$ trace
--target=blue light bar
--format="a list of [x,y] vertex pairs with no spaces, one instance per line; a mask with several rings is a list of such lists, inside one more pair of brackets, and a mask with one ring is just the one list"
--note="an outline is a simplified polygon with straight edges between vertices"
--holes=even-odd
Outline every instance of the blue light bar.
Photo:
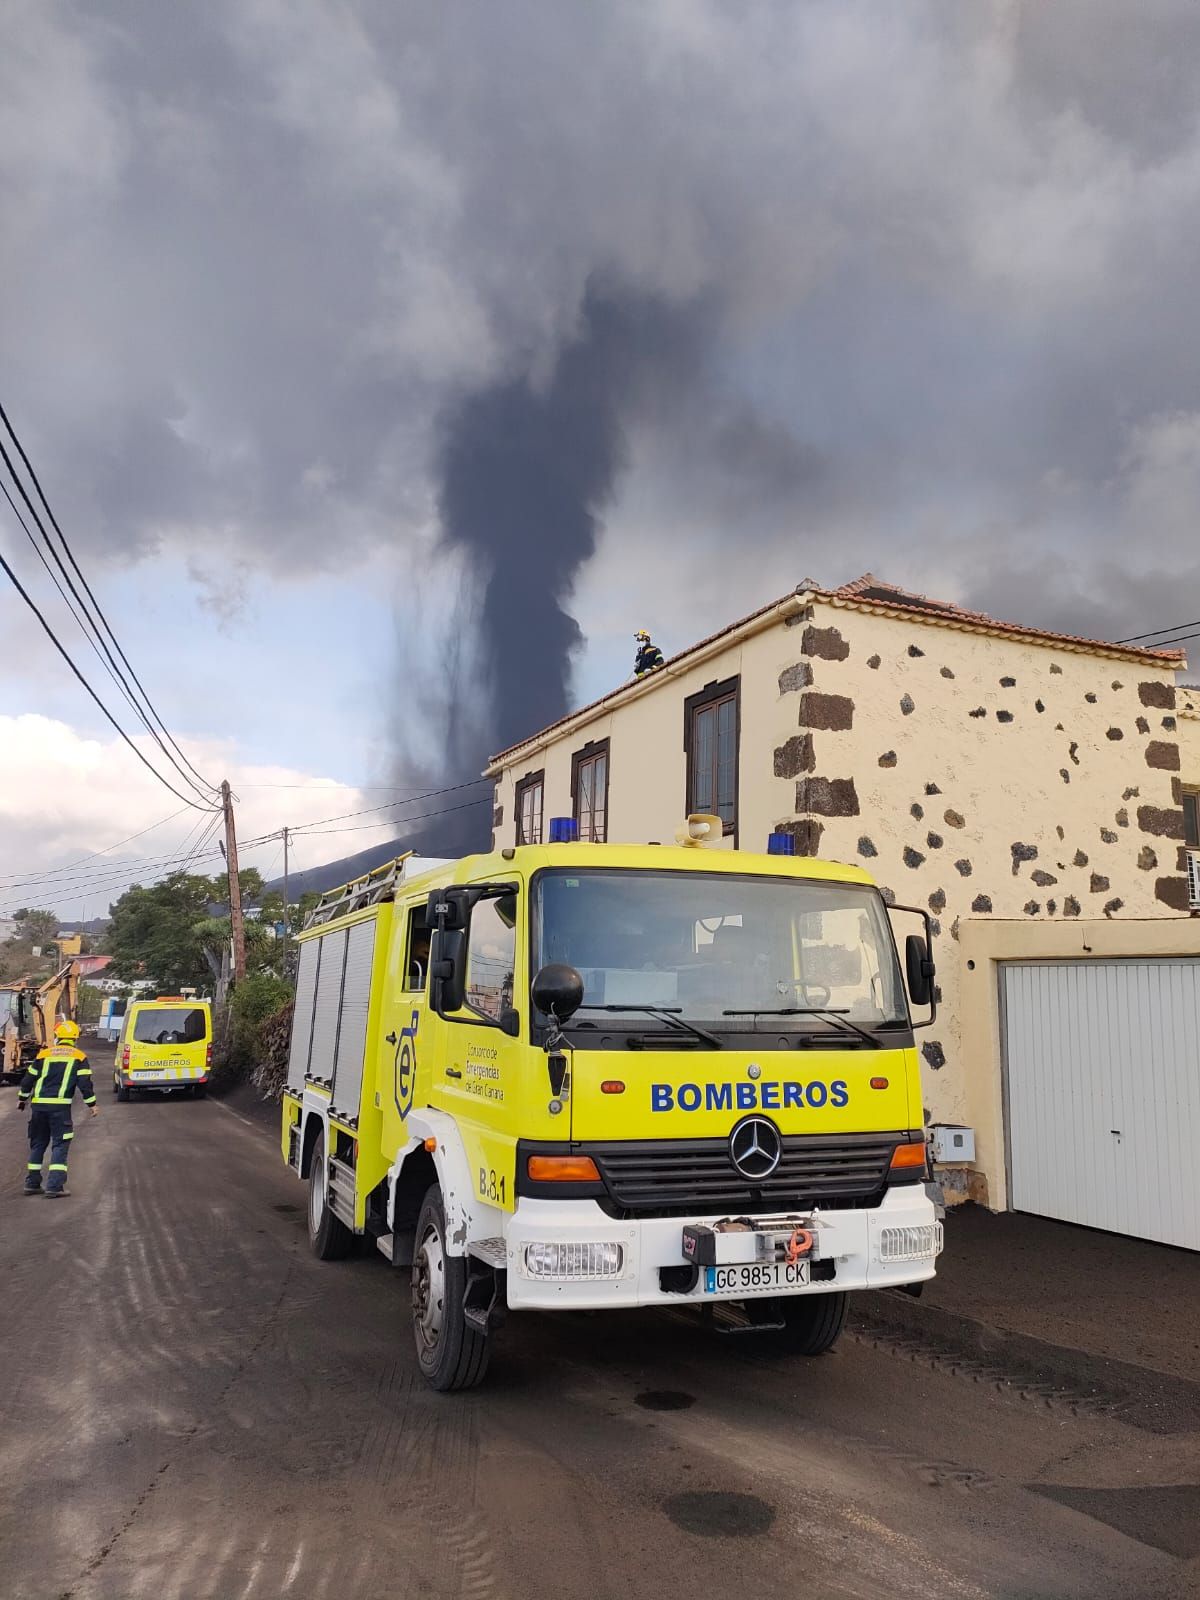
[[767,848],[767,853],[773,855],[795,856],[796,852],[796,843],[794,835],[780,831],[774,831],[769,834]]
[[578,825],[573,817],[558,817],[549,819],[549,830],[548,843],[565,843],[578,842]]

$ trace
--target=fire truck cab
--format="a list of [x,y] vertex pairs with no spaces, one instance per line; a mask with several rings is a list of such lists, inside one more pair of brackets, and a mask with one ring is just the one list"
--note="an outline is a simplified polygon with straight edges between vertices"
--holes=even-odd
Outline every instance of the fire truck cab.
[[567,842],[440,862],[404,858],[323,898],[303,932],[282,1135],[282,1156],[308,1187],[308,1231],[315,1254],[333,1260],[363,1234],[412,1278],[414,1338],[423,1375],[438,1390],[477,1384],[508,1311],[690,1306],[711,1320],[772,1331],[798,1353],[818,1354],[837,1339],[851,1291],[917,1283],[932,1276],[943,1237],[936,1194],[927,1180],[921,1089],[910,1006],[932,1006],[933,974],[927,935],[906,939],[907,993],[884,899],[860,868],[777,853]]

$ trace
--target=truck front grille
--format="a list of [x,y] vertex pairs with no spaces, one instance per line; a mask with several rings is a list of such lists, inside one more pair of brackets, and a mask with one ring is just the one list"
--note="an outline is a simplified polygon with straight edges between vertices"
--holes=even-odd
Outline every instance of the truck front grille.
[[889,1165],[896,1145],[908,1139],[906,1132],[832,1136],[796,1135],[784,1138],[781,1162],[768,1179],[750,1182],[732,1165],[727,1138],[585,1144],[577,1148],[593,1157],[605,1183],[610,1209],[623,1216],[659,1216],[745,1212],[767,1208],[782,1210],[860,1205],[877,1201],[885,1188]]

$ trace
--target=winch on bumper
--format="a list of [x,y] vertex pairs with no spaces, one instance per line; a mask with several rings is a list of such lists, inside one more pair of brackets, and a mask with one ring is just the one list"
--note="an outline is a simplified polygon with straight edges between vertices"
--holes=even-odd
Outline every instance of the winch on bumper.
[[943,1238],[939,1209],[922,1186],[897,1186],[888,1190],[879,1204],[869,1208],[817,1209],[777,1216],[613,1219],[590,1200],[558,1201],[521,1197],[506,1230],[507,1302],[511,1309],[589,1309],[678,1305],[791,1294],[901,1286],[932,1278]]

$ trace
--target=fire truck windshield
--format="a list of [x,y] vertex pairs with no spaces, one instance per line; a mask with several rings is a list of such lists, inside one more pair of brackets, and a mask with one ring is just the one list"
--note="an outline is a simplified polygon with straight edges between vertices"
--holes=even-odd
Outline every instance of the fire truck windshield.
[[551,870],[538,875],[534,898],[534,970],[548,962],[568,962],[584,977],[584,1007],[629,1008],[632,1021],[639,1008],[656,1008],[698,1021],[725,1021],[742,1012],[741,1027],[756,1014],[796,1015],[833,1010],[866,1027],[904,1023],[906,1014],[895,949],[882,900],[875,889],[848,883],[691,871]]

